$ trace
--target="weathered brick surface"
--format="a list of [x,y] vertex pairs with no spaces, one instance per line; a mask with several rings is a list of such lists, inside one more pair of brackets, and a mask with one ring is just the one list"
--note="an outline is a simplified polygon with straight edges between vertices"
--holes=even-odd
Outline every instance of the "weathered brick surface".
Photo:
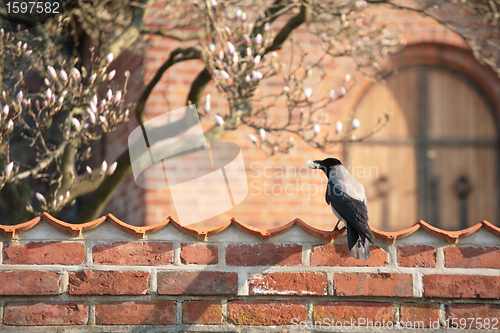
[[[448,319],[448,325],[452,328],[463,328],[465,324],[465,328],[490,329],[494,331],[500,330],[500,304],[451,304],[447,306],[446,313],[446,319]],[[453,321],[453,318],[457,320]],[[457,325],[453,324],[456,322]]]
[[54,272],[32,271],[0,271],[0,295],[50,295],[59,294],[60,286],[60,274]]
[[89,312],[89,305],[85,302],[26,302],[28,303],[15,302],[15,303],[6,303],[4,313],[4,323],[7,325],[32,326],[61,325],[82,325],[87,324]]
[[166,325],[175,323],[175,301],[130,301],[121,303],[115,302],[109,302],[98,304],[96,306],[96,323],[100,325]]
[[238,288],[238,274],[234,272],[197,271],[166,271],[158,273],[158,294],[175,295],[233,295],[237,294]]
[[370,321],[389,322],[393,322],[393,308],[391,303],[363,302],[319,302],[314,305],[313,320],[319,322],[326,327],[330,326],[335,327],[347,328],[351,326],[365,326],[370,325]]
[[188,324],[218,324],[222,323],[222,309],[220,301],[184,301],[182,304],[182,318],[183,323]]
[[193,244],[183,243],[181,246],[181,262],[185,264],[213,265],[218,263],[218,246],[214,244],[192,243]]
[[414,246],[406,246],[398,247],[398,260],[399,266],[406,267],[436,267],[436,252],[435,248],[429,246],[423,245],[416,245]]
[[451,268],[485,268],[500,269],[500,247],[495,247],[493,246],[485,247],[459,246],[461,247],[447,247],[444,249],[445,259],[445,266]]
[[422,322],[424,323],[423,327],[427,327],[431,326],[430,323],[440,319],[439,308],[439,304],[435,303],[403,303],[401,305],[400,320],[403,322],[407,322],[409,321],[413,323],[418,322]]
[[239,325],[291,325],[294,318],[299,321],[304,321],[307,317],[307,310],[305,302],[297,301],[233,301],[228,303],[228,322]]
[[150,273],[144,272],[128,272],[106,271],[82,271],[69,274],[69,293],[75,295],[142,295],[149,294],[149,285]]
[[321,273],[294,273],[290,272],[283,273],[278,272],[274,273],[260,274],[253,275],[249,277],[249,293],[252,295],[327,295],[327,279],[325,274]]
[[302,265],[302,246],[297,244],[231,244],[226,247],[226,264],[233,266],[266,266],[275,265],[279,266],[298,265]]
[[32,242],[25,244],[17,244],[11,241],[4,246],[3,253],[3,264],[24,264],[47,265],[55,264],[68,265],[84,264],[86,255],[84,243],[78,242]]
[[372,246],[370,249],[370,260],[364,261],[355,259],[349,252],[348,244],[341,244],[337,245],[333,244],[325,244],[323,245],[314,245],[311,252],[310,263],[313,266],[353,266],[357,267],[374,266],[382,267],[387,265],[388,259],[387,253],[380,248]]
[[463,275],[450,275],[428,274],[423,277],[424,292],[424,296],[429,297],[458,298],[492,298],[496,299],[500,298],[500,276]]
[[93,260],[95,263],[109,265],[167,265],[173,263],[173,244],[169,242],[115,242],[96,245],[93,249]]
[[334,275],[334,283],[335,295],[340,296],[384,296],[393,297],[397,296],[402,297],[413,297],[413,278],[411,274],[388,273],[338,273]]

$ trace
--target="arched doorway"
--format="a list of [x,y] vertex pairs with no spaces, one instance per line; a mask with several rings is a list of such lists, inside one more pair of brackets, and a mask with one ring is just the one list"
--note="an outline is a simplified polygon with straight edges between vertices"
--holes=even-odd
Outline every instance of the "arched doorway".
[[499,134],[498,118],[491,103],[474,82],[457,72],[441,66],[417,65],[400,68],[384,77],[385,83],[370,86],[355,108],[355,115],[367,129],[374,124],[378,115],[384,110],[392,113],[392,119],[386,127],[366,141],[345,145],[345,158],[358,170],[364,169],[373,171],[375,166],[377,172],[365,173],[365,177],[358,177],[366,188],[371,225],[382,230],[400,230],[422,219],[437,227],[448,230],[462,229],[485,219],[497,224],[499,219]]

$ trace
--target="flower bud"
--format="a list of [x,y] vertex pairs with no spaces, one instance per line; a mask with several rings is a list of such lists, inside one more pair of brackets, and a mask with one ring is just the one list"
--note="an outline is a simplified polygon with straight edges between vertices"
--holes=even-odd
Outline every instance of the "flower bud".
[[86,166],[86,170],[89,175],[92,174],[93,171],[92,168],[91,168],[88,166]]
[[113,79],[116,73],[116,70],[112,70],[112,71],[108,73],[108,79],[111,80]]
[[266,138],[266,132],[262,127],[259,131],[259,135],[261,140],[265,140]]
[[110,165],[107,171],[108,175],[112,175],[115,171],[117,167],[117,162],[114,162],[114,163]]
[[312,97],[312,88],[306,88],[304,91],[307,101],[308,100]]
[[269,21],[268,23],[267,21],[264,25],[264,31],[269,31],[270,27]]
[[254,66],[258,66],[259,62],[260,64],[261,57],[262,56],[258,55],[254,58],[253,63],[254,61]]
[[46,86],[50,86],[50,80],[49,82],[48,78],[44,78],[44,82]]
[[211,107],[211,95],[209,94],[207,94],[205,99],[204,108],[204,112],[207,113],[210,111]]
[[46,98],[50,100],[52,96],[52,93],[50,88],[48,88],[45,95],[46,95]]
[[213,53],[215,52],[216,48],[215,44],[213,43],[212,42],[209,46],[209,50]]
[[246,34],[244,34],[243,37],[247,45],[250,45],[251,43],[251,38]]
[[106,96],[109,102],[110,101],[111,101],[113,95],[111,89],[108,89]]
[[79,70],[73,67],[71,70],[72,74],[72,78],[75,80],[77,80],[81,78],[81,74]]
[[48,65],[50,66],[47,66],[47,68],[49,75],[52,79],[56,79],[57,78],[57,74],[55,70],[52,66]]
[[352,120],[352,124],[351,124],[353,129],[356,129],[360,127],[360,123],[359,119],[355,118]]
[[46,200],[45,198],[41,193],[37,192],[35,194],[36,199],[40,202],[44,202],[45,204]]
[[217,115],[215,115],[216,122],[218,126],[222,126],[224,124],[224,120],[221,116]]
[[254,143],[256,143],[258,139],[257,138],[254,134],[249,134],[249,136],[250,140]]
[[11,161],[6,167],[4,170],[4,174],[7,176],[9,176],[13,169],[14,165],[13,161],[12,163]]
[[351,75],[350,74],[346,74],[345,78],[344,79],[345,84],[346,83],[350,81],[351,77]]
[[68,80],[68,76],[65,70],[61,70],[60,72],[60,76],[63,81],[66,82]]
[[101,166],[101,172],[104,173],[106,172],[108,168],[107,164],[108,163],[104,160]]
[[255,39],[255,44],[257,45],[261,45],[262,43],[262,35],[260,34],[258,34]]
[[345,96],[346,92],[346,91],[345,87],[342,86],[340,90],[340,97],[341,97]]
[[226,80],[226,81],[230,79],[230,76],[226,71],[222,70],[220,72],[221,77],[225,80]]
[[109,53],[106,58],[107,63],[110,64],[113,60],[114,58],[113,53]]
[[79,120],[75,118],[71,118],[71,122],[77,131],[80,129],[81,125],[79,121],[77,121]]
[[313,128],[314,133],[317,134],[320,132],[320,126],[319,124],[315,124]]
[[231,56],[232,55],[235,53],[235,49],[234,45],[230,42],[225,43],[227,44],[228,52]]
[[329,93],[329,97],[330,101],[333,101],[335,98],[335,90],[331,89]]
[[23,97],[23,92],[21,91],[19,91],[16,97],[17,102],[20,103],[22,101]]
[[117,91],[117,93],[115,95],[114,99],[114,103],[118,103],[121,99],[122,98],[122,94],[121,91]]
[[252,71],[252,79],[256,82],[257,82],[261,79],[262,79],[263,76],[261,72],[257,71]]
[[337,122],[335,128],[336,133],[340,133],[342,131],[343,127],[342,122],[338,121]]

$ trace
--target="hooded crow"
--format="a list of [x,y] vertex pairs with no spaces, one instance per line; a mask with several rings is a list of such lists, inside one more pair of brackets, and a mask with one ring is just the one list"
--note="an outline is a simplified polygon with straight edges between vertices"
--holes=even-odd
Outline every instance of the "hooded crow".
[[327,204],[331,205],[333,211],[339,220],[334,230],[338,230],[338,224],[343,221],[347,229],[348,245],[351,255],[357,259],[366,260],[370,257],[369,245],[374,243],[374,236],[368,224],[368,215],[366,201],[366,197],[363,186],[354,178],[338,159],[332,158],[314,161],[310,160],[305,164],[310,168],[323,170],[328,178],[328,183],[325,197]]

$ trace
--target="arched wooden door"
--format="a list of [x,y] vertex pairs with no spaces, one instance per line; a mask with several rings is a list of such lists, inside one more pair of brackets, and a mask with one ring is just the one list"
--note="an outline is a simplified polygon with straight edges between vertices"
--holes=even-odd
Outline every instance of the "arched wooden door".
[[484,219],[497,224],[499,219],[499,161],[498,120],[490,103],[474,83],[460,74],[444,68],[435,66],[413,66],[400,69],[385,78],[385,84],[372,85],[359,102],[355,110],[356,117],[360,119],[362,126],[357,130],[362,133],[375,124],[379,115],[385,110],[392,113],[392,119],[386,127],[364,142],[347,144],[345,148],[345,160],[367,191],[369,214],[372,226],[388,231],[405,228],[422,219],[442,229],[455,230],[470,226]]

